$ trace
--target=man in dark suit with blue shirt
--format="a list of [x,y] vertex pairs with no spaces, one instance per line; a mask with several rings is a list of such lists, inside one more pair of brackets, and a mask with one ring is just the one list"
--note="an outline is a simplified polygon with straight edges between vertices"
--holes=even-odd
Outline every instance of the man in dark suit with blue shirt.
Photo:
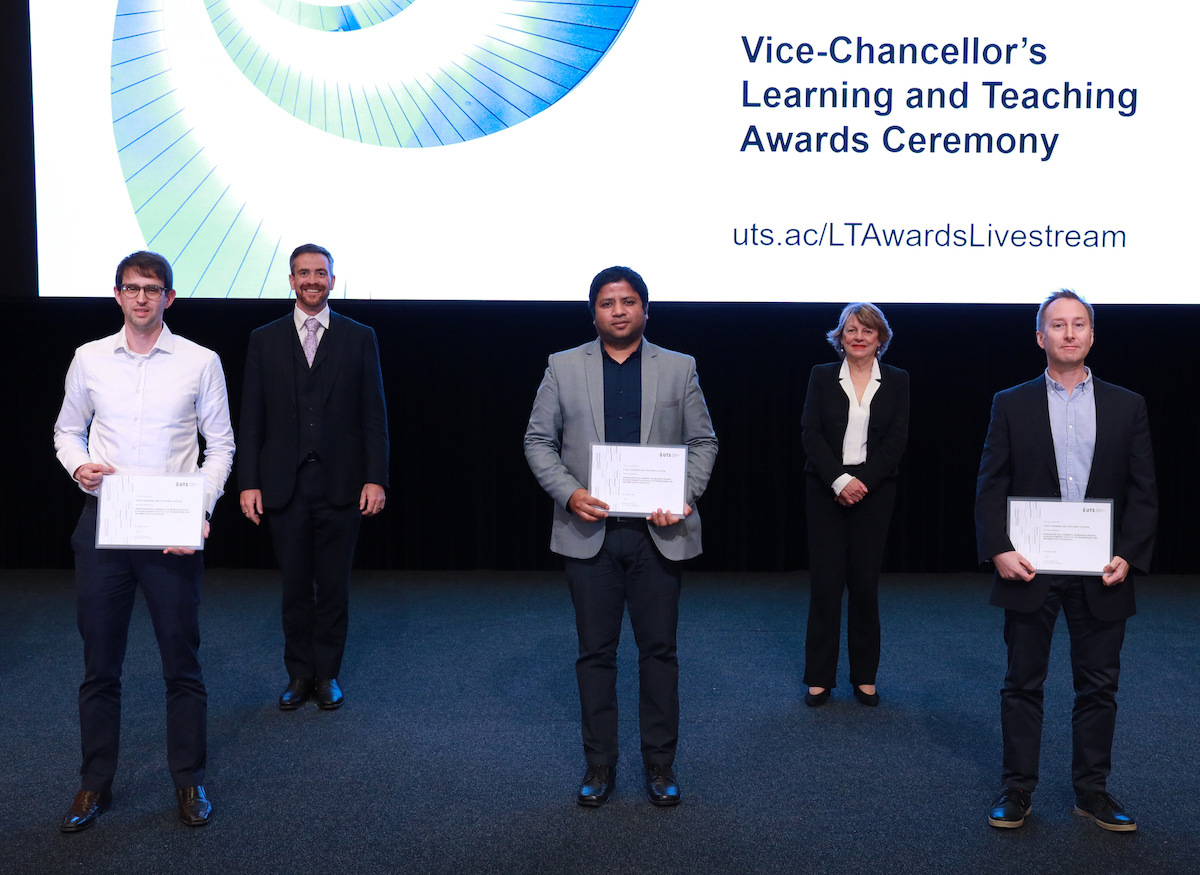
[[[1001,696],[1003,743],[1002,791],[989,809],[989,824],[1003,828],[1020,827],[1032,810],[1031,795],[1037,785],[1043,709],[1043,683],[1047,673],[1053,629],[1060,609],[1065,615],[1070,635],[1074,686],[1072,779],[1076,795],[1075,812],[1109,831],[1134,831],[1137,823],[1107,791],[1116,714],[1116,695],[1126,619],[1136,613],[1131,571],[1147,572],[1153,547],[1157,515],[1156,482],[1146,407],[1142,396],[1095,378],[1084,363],[1094,339],[1094,309],[1071,290],[1051,294],[1038,310],[1037,343],[1046,351],[1047,369],[1042,377],[996,394],[979,472],[975,512],[979,560],[992,562],[995,571],[990,603],[1005,609],[1004,636],[1008,652],[1008,667]],[[1099,576],[1055,575],[1037,571],[1027,558],[1015,551],[1007,533],[1007,497],[1058,498],[1064,501],[1113,500],[1113,554]]]
[[344,701],[338,678],[347,636],[349,579],[361,517],[371,517],[383,510],[388,482],[388,427],[378,347],[374,330],[331,311],[326,301],[335,284],[332,255],[319,245],[304,244],[291,253],[289,281],[297,300],[291,313],[254,331],[249,342],[241,410],[239,468],[240,501],[243,514],[257,525],[266,515],[283,578],[282,616],[285,641],[284,659],[290,680],[278,703],[281,710],[293,711],[313,697],[321,710],[338,709]]

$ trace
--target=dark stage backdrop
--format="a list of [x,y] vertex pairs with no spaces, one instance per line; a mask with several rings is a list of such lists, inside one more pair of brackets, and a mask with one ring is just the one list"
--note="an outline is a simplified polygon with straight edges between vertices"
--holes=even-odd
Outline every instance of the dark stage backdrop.
[[[595,337],[585,304],[483,304],[339,302],[334,308],[375,328],[380,340],[392,440],[391,493],[386,513],[365,523],[357,554],[361,567],[407,569],[544,569],[557,565],[548,548],[551,506],[524,463],[521,439],[548,354]],[[837,305],[706,305],[652,302],[647,336],[661,345],[694,354],[721,446],[709,490],[701,501],[706,552],[693,566],[714,571],[781,571],[807,568],[800,416],[809,369],[834,357],[822,334],[836,321]],[[885,360],[912,373],[912,425],[884,570],[939,573],[975,568],[972,493],[993,392],[1039,374],[1045,359],[1034,338],[1034,306],[890,306],[885,309],[896,335]],[[0,506],[0,567],[69,567],[69,538],[83,498],[53,456],[52,430],[73,348],[120,327],[120,311],[112,299],[25,299],[5,301],[8,373],[0,454],[6,462]],[[1200,308],[1101,307],[1091,365],[1098,376],[1141,392],[1148,400],[1160,488],[1161,514],[1155,570],[1186,574],[1199,568],[1190,541],[1198,530],[1197,477],[1191,465],[1197,442],[1197,385],[1186,376],[1191,342],[1200,332]],[[246,342],[251,329],[288,311],[285,302],[178,301],[167,313],[172,330],[218,351],[226,369],[236,432]],[[268,536],[245,521],[237,511],[237,467],[217,510],[206,560],[210,566],[260,567],[272,564]],[[581,294],[593,268],[581,268]]]

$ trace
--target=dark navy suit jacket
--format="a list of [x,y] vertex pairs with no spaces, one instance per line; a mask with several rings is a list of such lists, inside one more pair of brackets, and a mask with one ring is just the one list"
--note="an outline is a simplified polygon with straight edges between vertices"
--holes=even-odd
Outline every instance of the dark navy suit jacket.
[[[1014,549],[1007,535],[1007,497],[1061,497],[1056,459],[1050,425],[1045,375],[996,394],[978,476],[975,515],[979,562],[988,562],[992,556]],[[1157,523],[1157,498],[1155,473],[1145,400],[1140,395],[1093,377],[1096,412],[1096,445],[1085,498],[1114,500],[1114,554],[1126,560],[1134,571],[1148,573]],[[1132,574],[1119,584],[1106,588],[1099,576],[1083,578],[1088,608],[1097,619],[1109,621],[1127,618],[1136,612]],[[1031,582],[1005,580],[996,572],[990,602],[996,606],[1022,612],[1039,610],[1051,586],[1047,574],[1036,574]]]
[[[385,401],[377,340],[373,329],[331,311],[330,327],[323,334],[311,368],[318,387],[322,427],[313,448],[321,458],[327,499],[336,505],[357,502],[366,482],[388,487],[389,442]],[[286,316],[254,330],[249,341],[241,410],[238,464],[239,490],[261,489],[264,507],[277,509],[287,504],[293,495],[300,456],[295,358],[303,354],[291,311]]]

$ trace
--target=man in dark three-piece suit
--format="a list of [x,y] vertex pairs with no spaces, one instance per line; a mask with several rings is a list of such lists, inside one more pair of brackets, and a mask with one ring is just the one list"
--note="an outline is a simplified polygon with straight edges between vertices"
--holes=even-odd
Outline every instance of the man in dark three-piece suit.
[[[1043,707],[1043,691],[1053,630],[1060,608],[1067,619],[1074,684],[1072,779],[1076,796],[1075,812],[1112,831],[1133,831],[1137,823],[1106,790],[1115,725],[1117,690],[1126,619],[1136,613],[1131,571],[1148,572],[1157,520],[1156,482],[1146,406],[1142,396],[1095,378],[1084,363],[1093,341],[1094,312],[1075,292],[1064,290],[1052,294],[1039,310],[1037,340],[1048,356],[1045,375],[996,395],[978,477],[975,513],[979,558],[995,565],[991,604],[1005,609],[1004,636],[1008,652],[1008,667],[1001,696],[1003,743],[1002,791],[988,812],[991,826],[1019,828],[1032,809],[1031,794],[1037,786]],[[1072,501],[1111,499],[1113,503],[1113,557],[1097,576],[1040,573],[1014,549],[1007,533],[1007,498],[1011,496]]]
[[[539,483],[555,501],[550,549],[562,555],[576,616],[579,648],[576,670],[581,702],[582,735],[587,767],[576,801],[582,806],[602,806],[613,792],[618,751],[616,678],[618,641],[626,604],[639,652],[639,716],[645,788],[652,804],[666,807],[679,803],[679,788],[673,770],[679,727],[677,629],[681,577],[680,562],[701,553],[700,517],[694,503],[705,490],[717,453],[717,442],[692,358],[644,341],[648,294],[643,278],[626,266],[602,270],[592,281],[589,297],[598,339],[551,356],[535,400],[524,441],[526,459]],[[591,444],[600,442],[688,446],[686,496],[683,508],[661,508],[644,519],[608,516],[609,505],[588,493]]]
[[375,515],[383,509],[388,481],[388,427],[378,346],[373,329],[330,311],[326,300],[335,283],[332,257],[324,248],[306,243],[292,252],[290,283],[297,301],[293,312],[252,332],[248,350],[240,422],[239,485],[242,512],[257,525],[264,514],[269,520],[273,544],[283,577],[282,617],[285,641],[284,658],[290,681],[279,701],[281,710],[295,710],[312,696],[321,710],[340,708],[344,698],[337,680],[346,643],[350,573],[361,517]]

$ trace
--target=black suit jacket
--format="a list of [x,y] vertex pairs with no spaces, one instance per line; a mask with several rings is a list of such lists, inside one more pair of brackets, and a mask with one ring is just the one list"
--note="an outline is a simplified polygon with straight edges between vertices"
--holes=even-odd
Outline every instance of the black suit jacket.
[[[388,487],[389,449],[387,418],[377,339],[373,329],[331,311],[331,321],[320,342],[311,369],[327,369],[320,377],[323,431],[317,436],[315,450],[322,460],[326,497],[335,504],[356,503],[366,482]],[[298,457],[298,408],[294,358],[303,354],[291,311],[285,316],[252,332],[247,355],[241,413],[238,464],[239,489],[261,489],[266,508],[280,508],[290,500],[295,487]]]
[[[842,365],[841,361],[815,366],[811,372],[802,415],[802,442],[807,458],[804,470],[816,473],[825,485],[830,486],[846,470],[842,460],[842,447],[849,416],[849,399],[840,385],[839,374]],[[855,475],[870,491],[884,480],[898,475],[898,464],[906,446],[909,420],[909,377],[908,372],[880,363],[880,384],[871,402],[866,464]]]
[[[995,395],[978,477],[975,510],[979,562],[1013,549],[1007,534],[1007,497],[1061,497],[1044,375]],[[1086,498],[1114,500],[1114,552],[1138,572],[1147,573],[1153,548],[1157,517],[1156,483],[1146,404],[1140,395],[1093,377],[1096,412],[1096,442]],[[1099,620],[1115,620],[1132,616],[1136,610],[1132,577],[1106,588],[1099,577],[1085,577],[1084,584],[1089,609]],[[1048,575],[1038,573],[1031,582],[1003,580],[997,571],[994,576],[990,604],[1026,613],[1041,608],[1049,589]]]

